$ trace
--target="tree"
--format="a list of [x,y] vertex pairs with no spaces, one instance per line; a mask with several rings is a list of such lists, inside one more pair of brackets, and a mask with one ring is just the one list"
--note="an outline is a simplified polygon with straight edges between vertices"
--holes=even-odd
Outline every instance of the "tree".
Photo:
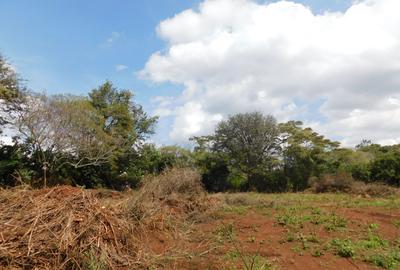
[[250,173],[261,164],[273,167],[272,161],[276,156],[279,151],[278,137],[279,133],[275,118],[269,115],[265,116],[260,113],[256,112],[252,113],[237,114],[230,117],[225,121],[221,121],[217,126],[214,137],[215,143],[213,147],[214,150],[226,153],[231,157],[233,162],[245,173]]
[[199,136],[190,138],[191,141],[195,142],[195,146],[192,155],[196,166],[199,172],[202,176],[202,182],[207,191],[212,192],[223,192],[235,188],[235,186],[230,182],[234,179],[231,177],[232,173],[229,169],[228,159],[225,154],[216,152],[212,152],[212,148],[213,136]]
[[19,136],[25,144],[29,146],[29,153],[40,166],[43,171],[44,184],[46,187],[47,181],[47,173],[51,174],[59,170],[64,166],[71,166],[76,169],[88,166],[94,166],[108,162],[110,156],[114,148],[121,144],[103,130],[101,124],[103,120],[102,116],[98,113],[86,99],[80,97],[64,96],[58,96],[48,97],[44,95],[35,95],[29,97],[24,105],[24,109],[17,114],[15,124],[20,134]]
[[[97,88],[92,90],[89,94],[89,102],[103,118],[101,125],[104,132],[122,144],[113,150],[108,167],[103,170],[105,172],[99,177],[105,179],[120,179],[119,175],[124,174],[131,174],[132,176],[127,175],[127,179],[135,178],[139,174],[131,170],[135,167],[130,163],[137,163],[136,159],[140,156],[140,149],[144,144],[146,139],[154,133],[154,128],[157,121],[157,117],[149,117],[143,110],[141,106],[133,102],[133,93],[129,90],[121,90],[113,86],[111,82],[107,81]],[[120,186],[117,182],[115,185]]]
[[280,136],[281,141],[284,173],[287,179],[288,188],[296,191],[303,190],[307,187],[309,178],[314,175],[318,176],[321,172],[321,166],[324,166],[324,154],[331,151],[339,146],[339,142],[333,142],[309,128],[302,128],[303,123],[299,121],[290,121],[286,123],[279,124]]
[[25,90],[21,85],[20,80],[14,69],[12,67],[6,60],[5,58],[0,55],[0,117],[0,127],[10,122],[10,114],[12,111],[19,110],[23,101],[24,94]]
[[104,117],[103,130],[114,136],[118,136],[125,140],[130,145],[143,143],[148,136],[154,133],[154,127],[158,117],[149,117],[143,110],[141,106],[132,101],[133,95],[130,90],[120,90],[114,86],[111,82],[107,81],[97,88],[92,90],[89,94],[89,101],[99,112]]
[[388,184],[400,186],[400,145],[394,145],[392,146],[385,146],[381,147],[380,152],[377,153],[374,159],[371,164],[371,178],[376,181],[382,181]]
[[[208,147],[210,145],[212,152],[221,154],[225,156],[230,170],[235,176],[235,182],[240,182],[244,182],[247,189],[256,188],[260,183],[253,182],[268,181],[268,179],[260,176],[276,168],[280,149],[278,137],[279,132],[275,118],[270,115],[265,116],[257,111],[253,113],[248,113],[238,114],[231,116],[226,120],[221,121],[217,126],[215,132],[212,136],[202,137],[197,138],[197,141],[202,143],[198,147]],[[242,179],[239,181],[238,177]]]

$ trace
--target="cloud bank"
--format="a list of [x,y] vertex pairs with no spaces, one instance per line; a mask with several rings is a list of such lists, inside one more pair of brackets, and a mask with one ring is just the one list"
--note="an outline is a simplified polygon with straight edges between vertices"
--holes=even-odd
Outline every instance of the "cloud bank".
[[184,86],[184,90],[179,97],[157,97],[153,99],[161,116],[173,118],[170,134],[171,140],[178,143],[187,141],[188,137],[211,132],[216,123],[231,114],[256,110],[276,116],[279,121],[302,120],[330,138],[339,139],[346,145],[354,145],[364,138],[371,139],[375,142],[387,144],[400,143],[400,0],[368,0],[355,2],[346,12],[328,12],[317,15],[304,5],[286,1],[262,4],[247,0],[206,0],[195,10],[186,10],[160,23],[157,29],[158,36],[166,42],[164,50],[156,52],[151,56],[140,73],[141,77],[156,83],[172,83]]

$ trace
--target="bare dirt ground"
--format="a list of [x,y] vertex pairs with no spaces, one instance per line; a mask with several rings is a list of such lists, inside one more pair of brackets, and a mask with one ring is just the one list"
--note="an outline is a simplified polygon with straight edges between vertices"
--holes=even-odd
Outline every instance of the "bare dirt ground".
[[283,194],[279,195],[244,194],[220,194],[213,196],[224,202],[218,209],[208,213],[207,216],[199,217],[188,227],[185,237],[178,239],[169,238],[162,234],[154,234],[146,244],[163,258],[153,269],[312,269],[400,269],[400,201],[396,198],[364,198],[346,195]]

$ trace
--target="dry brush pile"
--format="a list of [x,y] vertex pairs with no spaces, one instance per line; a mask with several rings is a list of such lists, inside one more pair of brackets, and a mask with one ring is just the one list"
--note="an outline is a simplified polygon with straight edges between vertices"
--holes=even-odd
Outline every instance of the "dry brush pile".
[[147,249],[143,247],[145,238],[155,229],[162,232],[171,229],[177,230],[166,225],[166,220],[175,220],[174,226],[179,226],[178,222],[186,219],[197,213],[206,211],[211,205],[202,187],[199,174],[188,169],[170,169],[159,176],[146,178],[139,191],[127,194],[121,204],[121,197],[115,207],[104,207],[99,199],[99,192],[65,186],[36,190],[27,187],[7,190],[0,190],[0,269],[132,269],[145,268],[152,256]]
[[63,186],[39,190],[21,189],[2,191],[0,199],[0,266],[12,269],[88,269],[93,268],[118,269],[131,267],[137,262],[136,253],[137,247],[132,226],[124,219],[116,213],[103,207],[95,197],[93,191],[70,187]]
[[140,223],[155,228],[163,229],[165,226],[165,219],[172,217],[176,219],[182,218],[187,219],[193,218],[198,214],[203,213],[212,208],[216,202],[213,202],[204,190],[201,181],[201,177],[197,172],[190,169],[182,168],[172,168],[166,170],[158,176],[150,176],[144,179],[143,183],[139,190],[138,194],[129,201],[127,209],[129,215]]
[[328,174],[324,175],[320,178],[314,177],[310,179],[310,191],[316,193],[345,193],[364,196],[369,197],[384,197],[391,196],[399,194],[399,189],[379,182],[375,183],[365,183],[361,181],[357,181],[349,174],[344,172],[340,172],[335,174]]

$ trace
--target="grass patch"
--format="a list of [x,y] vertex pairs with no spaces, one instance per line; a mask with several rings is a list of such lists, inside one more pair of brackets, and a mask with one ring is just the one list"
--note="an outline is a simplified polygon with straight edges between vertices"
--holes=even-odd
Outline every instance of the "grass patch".
[[398,268],[400,264],[400,252],[398,251],[390,251],[392,252],[387,252],[385,253],[372,255],[368,258],[365,260],[368,262],[382,268],[390,270],[394,269],[398,269]]
[[335,253],[336,254],[341,257],[349,258],[354,256],[356,252],[355,251],[355,247],[352,241],[348,239],[333,239],[330,244]]
[[335,214],[332,214],[328,220],[326,226],[325,224],[325,229],[330,232],[335,231],[341,230],[347,227],[347,221],[346,219]]

